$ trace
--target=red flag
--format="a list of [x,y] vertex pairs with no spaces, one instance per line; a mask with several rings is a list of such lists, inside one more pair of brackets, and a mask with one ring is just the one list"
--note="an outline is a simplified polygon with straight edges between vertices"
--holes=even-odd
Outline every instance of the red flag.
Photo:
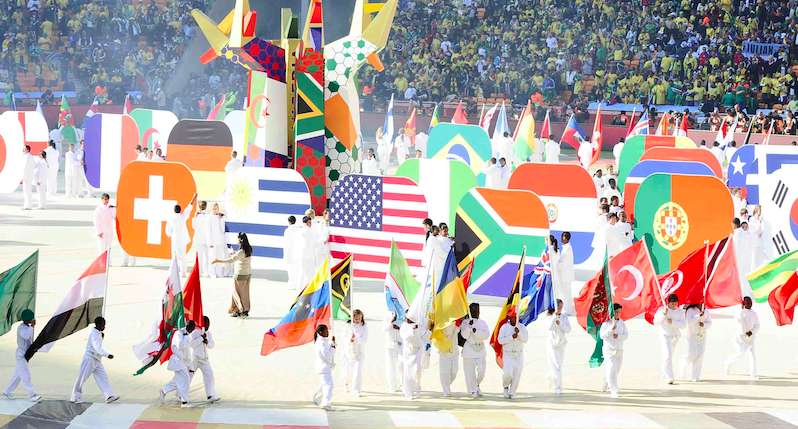
[[659,284],[645,241],[641,240],[610,259],[609,264],[609,271],[615,300],[623,306],[620,317],[624,320],[633,318],[645,312],[652,302],[659,300]]
[[704,300],[704,290],[705,248],[702,247],[689,255],[680,263],[678,267],[669,273],[659,276],[659,283],[660,291],[650,303],[647,309],[645,318],[649,323],[653,324],[654,316],[658,308],[663,305],[663,300],[673,293],[679,298],[679,304],[702,304]]
[[411,144],[415,145],[416,131],[416,108],[413,108],[411,113],[404,126],[405,134],[410,137]]
[[597,110],[594,125],[593,131],[591,135],[592,154],[591,165],[599,160],[603,144],[603,131],[601,115],[599,106]]
[[589,359],[589,364],[592,368],[600,366],[604,359],[600,334],[601,325],[613,317],[613,301],[608,264],[605,257],[604,268],[585,284],[580,293],[574,300],[574,305],[578,323],[589,334],[595,339],[595,347]]
[[[660,136],[665,136],[669,135],[668,131],[670,119],[670,114],[664,113],[655,131],[655,135]],[[724,124],[725,126],[725,121]]]
[[737,267],[732,237],[728,237],[711,244],[707,251],[707,282],[705,296],[705,304],[708,309],[728,307],[739,305],[742,301],[740,278]]
[[784,284],[771,291],[768,297],[768,301],[774,314],[778,326],[792,324],[794,316],[794,311],[797,304],[798,306],[798,272],[794,272]]
[[625,135],[626,138],[628,138],[632,131],[635,125],[635,118],[636,110],[633,110],[633,112],[630,119],[628,120],[627,125],[627,129]]
[[469,123],[465,113],[462,105],[462,101],[460,101],[457,106],[452,119],[452,123],[457,124],[467,124]]
[[550,128],[551,130],[549,112],[547,109],[546,115],[540,132],[540,138],[543,139],[550,139],[551,133]]
[[680,127],[675,134],[675,135],[680,136],[687,136],[688,128],[688,116],[686,113],[682,115],[682,120],[680,124]]
[[522,254],[521,258],[513,285],[504,305],[501,309],[489,342],[495,353],[498,366],[501,368],[503,367],[503,347],[498,338],[501,327],[512,319],[518,320],[518,308],[521,298],[520,294],[524,275],[525,263],[525,249]]
[[131,114],[129,113],[133,110],[133,106],[132,103],[130,99],[130,95],[128,94],[125,99],[124,104],[123,110],[123,114]]
[[204,327],[201,286],[200,279],[198,255],[195,260],[195,264],[183,291],[184,316],[186,321],[193,320],[198,328]]
[[466,291],[467,292],[470,285],[471,277],[474,265],[475,258],[471,258],[469,264],[461,271],[460,275],[463,285]]

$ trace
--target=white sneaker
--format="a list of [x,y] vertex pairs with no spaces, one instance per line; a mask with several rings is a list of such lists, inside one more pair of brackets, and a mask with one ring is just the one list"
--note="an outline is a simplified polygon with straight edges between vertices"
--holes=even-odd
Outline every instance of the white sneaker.
[[115,395],[113,395],[106,398],[105,402],[108,404],[112,403],[120,399],[120,397]]
[[182,402],[181,404],[181,408],[191,408],[191,404],[188,402]]
[[504,396],[506,399],[510,399],[511,396],[509,392],[509,388],[505,387],[503,390],[504,392]]
[[615,399],[619,398],[619,393],[617,392],[611,392],[610,395],[611,398]]
[[208,402],[211,403],[215,403],[219,401],[220,401],[221,398],[217,396],[208,396],[207,399]]
[[159,389],[159,402],[162,404],[166,402],[166,393],[161,389]]
[[42,399],[41,395],[35,394],[34,395],[30,397],[30,401],[35,402],[37,402],[41,400]]

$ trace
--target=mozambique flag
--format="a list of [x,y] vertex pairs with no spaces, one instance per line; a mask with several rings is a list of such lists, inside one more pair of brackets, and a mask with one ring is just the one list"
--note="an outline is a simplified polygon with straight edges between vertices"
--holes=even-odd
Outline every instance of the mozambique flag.
[[577,315],[577,322],[595,339],[595,348],[589,360],[590,367],[597,367],[601,365],[604,359],[602,350],[603,342],[600,336],[600,329],[603,322],[611,320],[614,315],[611,286],[607,260],[605,256],[603,269],[585,284],[580,293],[574,300],[574,304]]
[[501,310],[490,339],[490,344],[494,350],[496,355],[496,360],[499,367],[503,367],[503,348],[498,339],[500,330],[503,325],[508,322],[509,319],[518,317],[518,309],[521,298],[520,294],[525,268],[525,257],[526,247],[522,251],[520,260],[513,284],[512,288]]
[[329,277],[329,258],[325,258],[325,260],[310,282],[298,296],[288,312],[277,325],[264,334],[261,352],[262,357],[280,349],[312,343],[317,326],[324,324],[331,326],[331,291]]
[[26,309],[35,310],[35,304],[37,280],[38,250],[22,262],[0,274],[0,315],[0,335],[7,333],[15,322],[21,321],[21,312]]
[[794,272],[798,271],[798,249],[780,256],[751,273],[747,277],[753,293],[754,299],[758,302],[766,302],[771,292],[780,286],[785,284],[790,277]]
[[351,320],[351,273],[352,253],[345,256],[338,264],[331,269],[332,314],[333,320]]
[[450,351],[453,345],[443,333],[443,330],[468,314],[468,305],[465,288],[457,270],[457,262],[452,248],[448,254],[441,277],[440,282],[435,291],[432,302],[434,327],[431,336],[432,341],[440,351]]

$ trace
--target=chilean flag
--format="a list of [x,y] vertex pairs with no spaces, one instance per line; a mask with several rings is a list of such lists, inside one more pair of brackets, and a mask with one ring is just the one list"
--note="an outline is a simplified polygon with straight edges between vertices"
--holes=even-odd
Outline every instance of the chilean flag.
[[579,139],[584,140],[585,133],[576,121],[574,116],[572,115],[569,119],[564,130],[560,141],[567,143],[572,146],[576,150],[578,150],[579,144]]
[[135,149],[139,142],[139,135],[138,128],[132,117],[126,115],[99,113],[87,119],[85,126],[84,141],[85,160],[84,169],[88,183],[93,187],[108,191],[116,191],[122,169],[136,158]]

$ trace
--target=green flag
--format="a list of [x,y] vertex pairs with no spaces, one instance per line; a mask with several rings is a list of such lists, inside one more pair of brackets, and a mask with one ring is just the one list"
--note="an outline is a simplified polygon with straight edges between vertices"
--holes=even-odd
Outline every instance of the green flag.
[[133,375],[139,375],[159,361],[162,363],[167,361],[171,355],[171,343],[173,334],[186,326],[181,280],[177,262],[174,258],[171,263],[170,274],[166,283],[166,290],[162,302],[162,320],[158,328],[157,337],[149,339],[141,344],[134,346],[134,354],[143,362],[143,366]]
[[404,313],[409,309],[421,287],[419,283],[415,278],[406,260],[399,250],[395,241],[392,242],[389,271],[385,281],[386,295],[386,300],[389,309],[397,314],[399,321],[404,320]]
[[436,104],[433,111],[429,127],[429,130],[438,125],[439,121],[439,104]]
[[347,256],[331,269],[331,278],[332,308],[332,315],[334,320],[342,320],[347,321],[351,320],[351,270],[352,254],[348,254]]
[[578,296],[574,300],[578,323],[595,339],[595,348],[589,359],[589,367],[598,367],[604,362],[603,349],[603,341],[600,336],[601,325],[606,321],[611,320],[614,316],[610,277],[608,271],[608,262],[605,255],[604,268],[587,282]]
[[755,271],[749,274],[747,278],[753,292],[754,299],[758,302],[766,302],[770,293],[775,289],[784,284],[794,272],[798,271],[798,249],[780,256],[772,261],[760,267]]
[[17,265],[4,272],[0,273],[0,311],[2,315],[0,322],[0,335],[7,333],[15,322],[22,320],[21,315],[22,311],[26,309],[35,310],[36,289],[37,283],[38,249],[30,256]]

